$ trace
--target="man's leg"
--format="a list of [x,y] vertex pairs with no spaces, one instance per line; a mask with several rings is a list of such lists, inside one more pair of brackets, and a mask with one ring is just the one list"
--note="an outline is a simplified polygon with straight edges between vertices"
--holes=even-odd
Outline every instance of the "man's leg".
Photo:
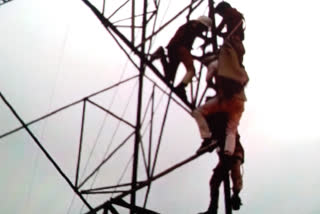
[[240,159],[236,158],[235,159],[233,162],[231,169],[231,175],[233,186],[233,191],[235,194],[239,194],[243,186],[242,176],[241,171],[241,164],[242,164]]
[[217,214],[218,205],[219,193],[219,188],[221,183],[223,179],[223,168],[222,163],[223,162],[219,161],[213,172],[212,176],[210,180],[210,202],[207,211],[199,213],[200,214]]
[[218,96],[215,97],[209,100],[204,104],[197,108],[192,112],[192,115],[195,119],[197,123],[200,133],[201,138],[205,139],[206,138],[211,138],[211,132],[208,126],[207,122],[205,118],[209,115],[220,111],[223,111],[222,108],[220,100]]
[[242,163],[240,159],[236,158],[235,157],[231,170],[231,177],[233,185],[233,194],[231,198],[232,206],[234,210],[239,210],[241,205],[242,205],[241,198],[240,200],[239,194],[242,189],[243,185],[243,183],[241,171],[241,165]]
[[179,59],[180,62],[182,62],[186,69],[186,73],[181,82],[177,85],[176,89],[178,94],[182,99],[187,100],[187,97],[185,88],[192,80],[192,78],[195,74],[195,69],[193,63],[193,58],[190,52],[190,50],[182,46],[178,48],[177,49],[177,55]]
[[191,82],[193,77],[195,74],[195,68],[193,62],[193,57],[190,52],[190,50],[182,46],[177,49],[177,52],[179,60],[182,62],[186,70],[186,73],[184,77],[180,83],[177,87],[185,87]]
[[220,158],[218,163],[210,180],[210,203],[207,211],[199,214],[216,214],[217,212],[218,207],[219,191],[220,186],[224,178],[228,173],[231,167],[231,163],[232,159],[228,156],[222,155]]
[[181,55],[180,59],[184,66],[185,66],[186,72],[186,73],[183,79],[182,78],[182,83],[186,85],[188,85],[192,80],[192,79],[195,75],[195,68],[193,62],[193,58],[189,50],[185,48],[183,48],[179,50],[179,54]]
[[161,59],[164,55],[165,57],[164,49],[161,45],[153,54],[151,54],[150,60],[151,62],[155,60],[160,58]]
[[229,103],[228,107],[226,107],[228,111],[229,119],[227,124],[226,133],[226,138],[224,152],[226,154],[232,156],[235,150],[236,142],[236,138],[237,130],[242,114],[244,110],[244,101],[243,101],[239,99],[233,99],[229,101]]
[[176,50],[174,49],[168,49],[168,59],[167,61],[167,57],[165,54],[164,49],[161,45],[151,56],[150,61],[154,61],[156,59],[160,59],[161,64],[162,64],[164,75],[164,77],[167,83],[172,84],[173,84],[178,66],[180,62],[180,61],[177,56]]
[[[168,63],[167,60],[166,59],[161,60],[162,63],[164,68],[164,72],[165,78],[167,82],[173,85],[178,67],[180,63],[180,58],[179,60],[178,54],[176,49],[171,47],[168,47]],[[167,63],[165,63],[166,61]]]
[[203,105],[199,107],[192,112],[192,115],[195,119],[197,123],[199,130],[201,138],[204,139],[200,147],[197,151],[197,153],[201,153],[204,148],[206,151],[207,146],[211,144],[214,145],[211,138],[212,138],[212,134],[210,130],[206,119],[205,119],[207,116],[216,112],[222,111],[221,101],[220,101],[218,96],[216,96],[208,101]]

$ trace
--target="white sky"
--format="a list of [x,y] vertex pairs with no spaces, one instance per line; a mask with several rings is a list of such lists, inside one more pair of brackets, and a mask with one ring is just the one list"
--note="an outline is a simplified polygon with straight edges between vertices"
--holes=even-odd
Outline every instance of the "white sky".
[[[244,43],[247,51],[244,63],[251,79],[247,88],[248,101],[239,129],[246,152],[244,187],[242,194],[244,205],[237,214],[268,213],[316,214],[320,212],[319,186],[320,175],[315,165],[320,161],[319,152],[320,133],[318,127],[320,102],[317,93],[320,89],[318,82],[318,54],[320,33],[317,22],[320,18],[314,1],[266,1],[232,0],[228,1],[243,13],[246,19],[246,38]],[[8,99],[25,121],[29,121],[117,82],[125,68],[133,75],[133,69],[127,66],[127,60],[118,47],[89,9],[80,1],[15,0],[0,7],[0,90]],[[51,204],[49,213],[59,213],[71,204],[72,193],[24,132],[20,132],[10,137],[2,139],[0,152],[3,174],[0,184],[3,193],[0,197],[0,209],[12,213],[43,213],[47,206]],[[153,187],[149,207],[163,213],[195,213],[206,209],[209,199],[208,183],[212,169],[217,162],[214,154],[204,156],[159,181]],[[179,108],[172,108],[167,123],[169,127],[164,137],[170,144],[165,144],[163,150],[166,154],[162,161],[172,164],[190,155],[199,146],[200,138],[195,122]],[[54,142],[65,142],[60,135],[54,136],[49,130],[52,125],[48,122],[33,127],[37,134],[52,143],[47,145],[55,156],[67,158],[68,154],[63,153],[65,145]],[[16,124],[2,103],[0,107],[1,133],[14,128]],[[169,26],[167,32],[160,34],[154,49],[159,45],[166,45],[170,36],[184,20],[179,21]],[[173,0],[169,11],[178,11]],[[71,141],[66,146],[72,151],[74,147]],[[72,113],[70,121],[64,125],[71,129]],[[174,130],[181,124],[185,125],[182,130]],[[125,102],[126,98],[119,98],[118,103]],[[72,163],[65,161],[66,169]],[[177,123],[177,118],[181,118],[181,123]],[[189,131],[186,137],[184,128]]]

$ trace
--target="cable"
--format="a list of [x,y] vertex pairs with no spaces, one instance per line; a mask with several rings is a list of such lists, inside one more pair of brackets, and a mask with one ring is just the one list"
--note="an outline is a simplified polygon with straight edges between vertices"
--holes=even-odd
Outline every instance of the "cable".
[[[124,176],[127,171],[129,167],[129,165],[132,161],[133,159],[133,155],[132,155],[127,164],[120,177],[117,183],[117,185],[119,185],[124,177]],[[112,193],[111,195],[111,199],[112,197],[114,193]],[[118,188],[115,188],[115,192],[117,189]]]
[[[97,135],[95,141],[93,148],[92,148],[86,163],[81,176],[81,178],[82,180],[86,172],[90,161],[98,143],[100,137],[104,128],[104,125],[108,116],[108,114],[106,114],[103,120]],[[114,101],[118,94],[118,88],[117,88],[114,93],[110,103],[108,109],[112,108]],[[120,76],[119,82],[123,80],[126,69],[128,65],[129,60],[127,59],[126,63],[122,72]],[[99,170],[95,175],[91,184],[90,187],[91,189],[94,184],[99,173]],[[107,148],[104,155],[104,159],[109,151],[112,143],[112,140],[111,142]],[[84,207],[84,205],[82,205],[81,210],[81,212]],[[127,106],[125,109],[127,109],[129,103],[128,101]],[[90,195],[86,195],[86,200],[89,196]],[[133,92],[134,92],[134,90],[130,90]],[[136,87],[136,86],[137,85],[133,86]],[[123,115],[125,113],[124,111]],[[119,122],[118,125],[120,122],[119,120]],[[132,97],[131,95],[130,97]],[[117,132],[117,129],[116,130]]]
[[[57,81],[62,69],[62,63],[66,46],[67,41],[69,36],[70,28],[70,23],[67,23],[66,29],[62,43],[60,54],[58,61],[58,68],[56,74],[54,78],[54,85],[50,95],[49,102],[48,111],[51,109],[57,85]],[[33,191],[35,177],[38,170],[39,165],[39,156],[40,152],[41,151],[37,150],[33,165],[34,165],[32,175],[31,184],[30,184],[27,192],[27,196],[24,203],[22,210],[24,212],[30,208],[30,200],[32,193],[32,189]],[[40,136],[41,142],[44,137],[44,133],[45,133],[47,127],[47,123],[48,119],[45,119],[42,128]]]

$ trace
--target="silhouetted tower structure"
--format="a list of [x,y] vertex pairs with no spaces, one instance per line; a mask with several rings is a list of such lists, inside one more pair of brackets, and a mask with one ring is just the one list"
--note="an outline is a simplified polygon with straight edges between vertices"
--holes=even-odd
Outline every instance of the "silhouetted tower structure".
[[[162,74],[148,59],[154,37],[168,25],[181,15],[187,13],[186,18],[189,19],[192,13],[201,5],[208,4],[209,10],[209,15],[215,23],[214,14],[214,4],[213,0],[193,0],[174,16],[161,26],[156,29],[156,23],[160,1],[142,0],[144,1],[128,0],[122,4],[119,3],[119,7],[110,9],[108,1],[102,0],[103,4],[98,6],[91,1],[87,0],[82,0],[85,5],[91,10],[100,21],[105,28],[112,36],[131,62],[136,67],[138,74],[119,83],[85,97],[84,98],[58,109],[32,121],[27,123],[22,119],[10,104],[3,94],[0,93],[1,98],[21,124],[22,126],[4,134],[0,135],[0,139],[22,129],[26,130],[45,155],[88,209],[87,213],[97,213],[103,211],[103,213],[119,213],[115,207],[115,205],[129,210],[131,214],[138,213],[158,213],[146,208],[146,204],[152,182],[166,175],[181,166],[188,163],[202,154],[196,154],[157,174],[154,173],[157,158],[161,140],[162,130],[158,140],[158,144],[154,153],[149,149],[147,156],[154,154],[155,158],[153,163],[149,160],[147,164],[147,179],[143,181],[139,181],[138,171],[139,165],[139,160],[142,156],[140,149],[142,142],[142,137],[141,129],[143,121],[143,91],[146,69],[151,70],[154,75],[168,87],[172,90],[168,95],[169,98],[161,129],[163,129],[170,102],[172,99],[184,110],[190,113],[192,109],[192,105],[183,100],[174,99],[171,94],[175,93],[175,89],[166,83]],[[109,159],[109,157],[103,160],[93,172],[81,182],[79,179],[79,172],[82,154],[82,139],[84,130],[87,106],[89,104],[94,106],[111,115],[119,121],[128,125],[134,130],[114,151],[110,157],[117,152],[123,144],[127,142],[129,138],[134,137],[133,157],[131,182],[129,183],[92,189],[82,189],[85,184]],[[82,112],[81,129],[76,174],[74,182],[66,175],[40,141],[32,132],[28,127],[31,125],[71,107],[82,103]],[[135,124],[115,114],[92,100],[92,98],[111,89],[127,82],[134,78],[138,78],[137,110],[136,115]],[[86,200],[85,195],[101,193],[114,193],[118,195],[95,207]],[[230,189],[229,178],[225,178],[225,190],[226,214],[232,214],[230,203]],[[143,206],[138,206],[136,202],[136,195],[137,191],[145,187],[147,188],[145,201]],[[124,8],[128,8],[129,5],[131,8],[131,15],[127,14],[130,18],[122,20],[115,20],[114,16]],[[203,96],[198,96],[199,92],[199,82],[195,82],[195,88],[198,89],[192,93],[192,101],[193,105],[200,103]],[[217,50],[217,41],[215,36],[212,36],[212,49]],[[116,189],[124,186],[129,188],[129,190],[117,191],[107,191],[110,189]],[[130,196],[130,202],[123,200],[125,196]],[[152,104],[154,101],[153,92],[150,98]],[[124,21],[124,25],[117,24]],[[158,87],[154,81],[154,88]],[[152,122],[153,116],[150,117]],[[134,57],[130,54],[134,53]]]

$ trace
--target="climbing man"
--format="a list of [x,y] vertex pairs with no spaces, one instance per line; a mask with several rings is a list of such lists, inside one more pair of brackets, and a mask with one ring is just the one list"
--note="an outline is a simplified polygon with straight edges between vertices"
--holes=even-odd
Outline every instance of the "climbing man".
[[[242,14],[234,8],[232,8],[230,4],[224,1],[217,5],[215,12],[221,16],[222,20],[218,26],[215,30],[215,34],[224,38],[224,45],[232,45],[232,46],[236,52],[239,60],[240,65],[243,66],[243,55],[245,54],[245,50],[242,42],[244,39],[244,30],[243,25],[244,19],[243,14]],[[225,26],[227,30],[226,32],[221,32],[224,28]]]
[[[193,58],[190,52],[194,41],[197,37],[204,39],[205,41],[208,39],[203,33],[209,30],[212,25],[212,20],[208,17],[204,16],[200,16],[198,19],[189,21],[183,25],[179,27],[175,34],[172,38],[167,46],[168,56],[165,56],[164,49],[163,47],[159,47],[151,56],[150,61],[160,58],[164,71],[164,76],[166,81],[170,84],[174,84],[174,80],[176,75],[176,71],[181,61],[186,69],[186,73],[180,84],[176,87],[176,91],[181,98],[187,101],[187,98],[185,88],[191,81],[195,73],[195,68],[193,62]],[[168,62],[166,58],[166,57],[168,57]]]
[[217,149],[216,150],[219,157],[219,161],[214,170],[212,176],[210,180],[210,202],[207,211],[198,214],[217,214],[218,206],[219,192],[219,188],[221,184],[224,179],[229,179],[229,171],[230,173],[233,186],[232,188],[233,194],[231,198],[231,205],[233,210],[239,210],[242,203],[239,194],[242,189],[243,185],[241,167],[244,161],[244,150],[240,142],[240,136],[237,132],[236,141],[236,145],[235,150],[232,156],[225,155],[223,151],[225,139],[225,129],[227,125],[228,116],[227,113],[219,112],[214,114],[210,115],[206,118],[209,124],[210,130],[213,130],[213,134],[212,138],[217,145]]
[[[228,123],[225,131],[226,135],[225,144],[223,151],[226,155],[233,155],[236,145],[236,136],[238,125],[244,109],[244,104],[246,100],[244,89],[249,79],[242,63],[244,51],[242,41],[244,38],[244,30],[242,27],[243,16],[235,9],[231,7],[229,3],[225,2],[221,2],[217,6],[215,10],[223,18],[216,31],[217,35],[223,36],[224,42],[220,50],[217,63],[214,64],[217,66],[209,69],[217,69],[213,72],[215,79],[215,86],[217,95],[193,111],[192,115],[195,119],[199,128],[201,137],[204,139],[201,145],[200,150],[210,144],[212,135],[205,118],[209,115],[218,112],[226,112],[228,116]],[[228,28],[226,33],[221,33],[224,25]]]

